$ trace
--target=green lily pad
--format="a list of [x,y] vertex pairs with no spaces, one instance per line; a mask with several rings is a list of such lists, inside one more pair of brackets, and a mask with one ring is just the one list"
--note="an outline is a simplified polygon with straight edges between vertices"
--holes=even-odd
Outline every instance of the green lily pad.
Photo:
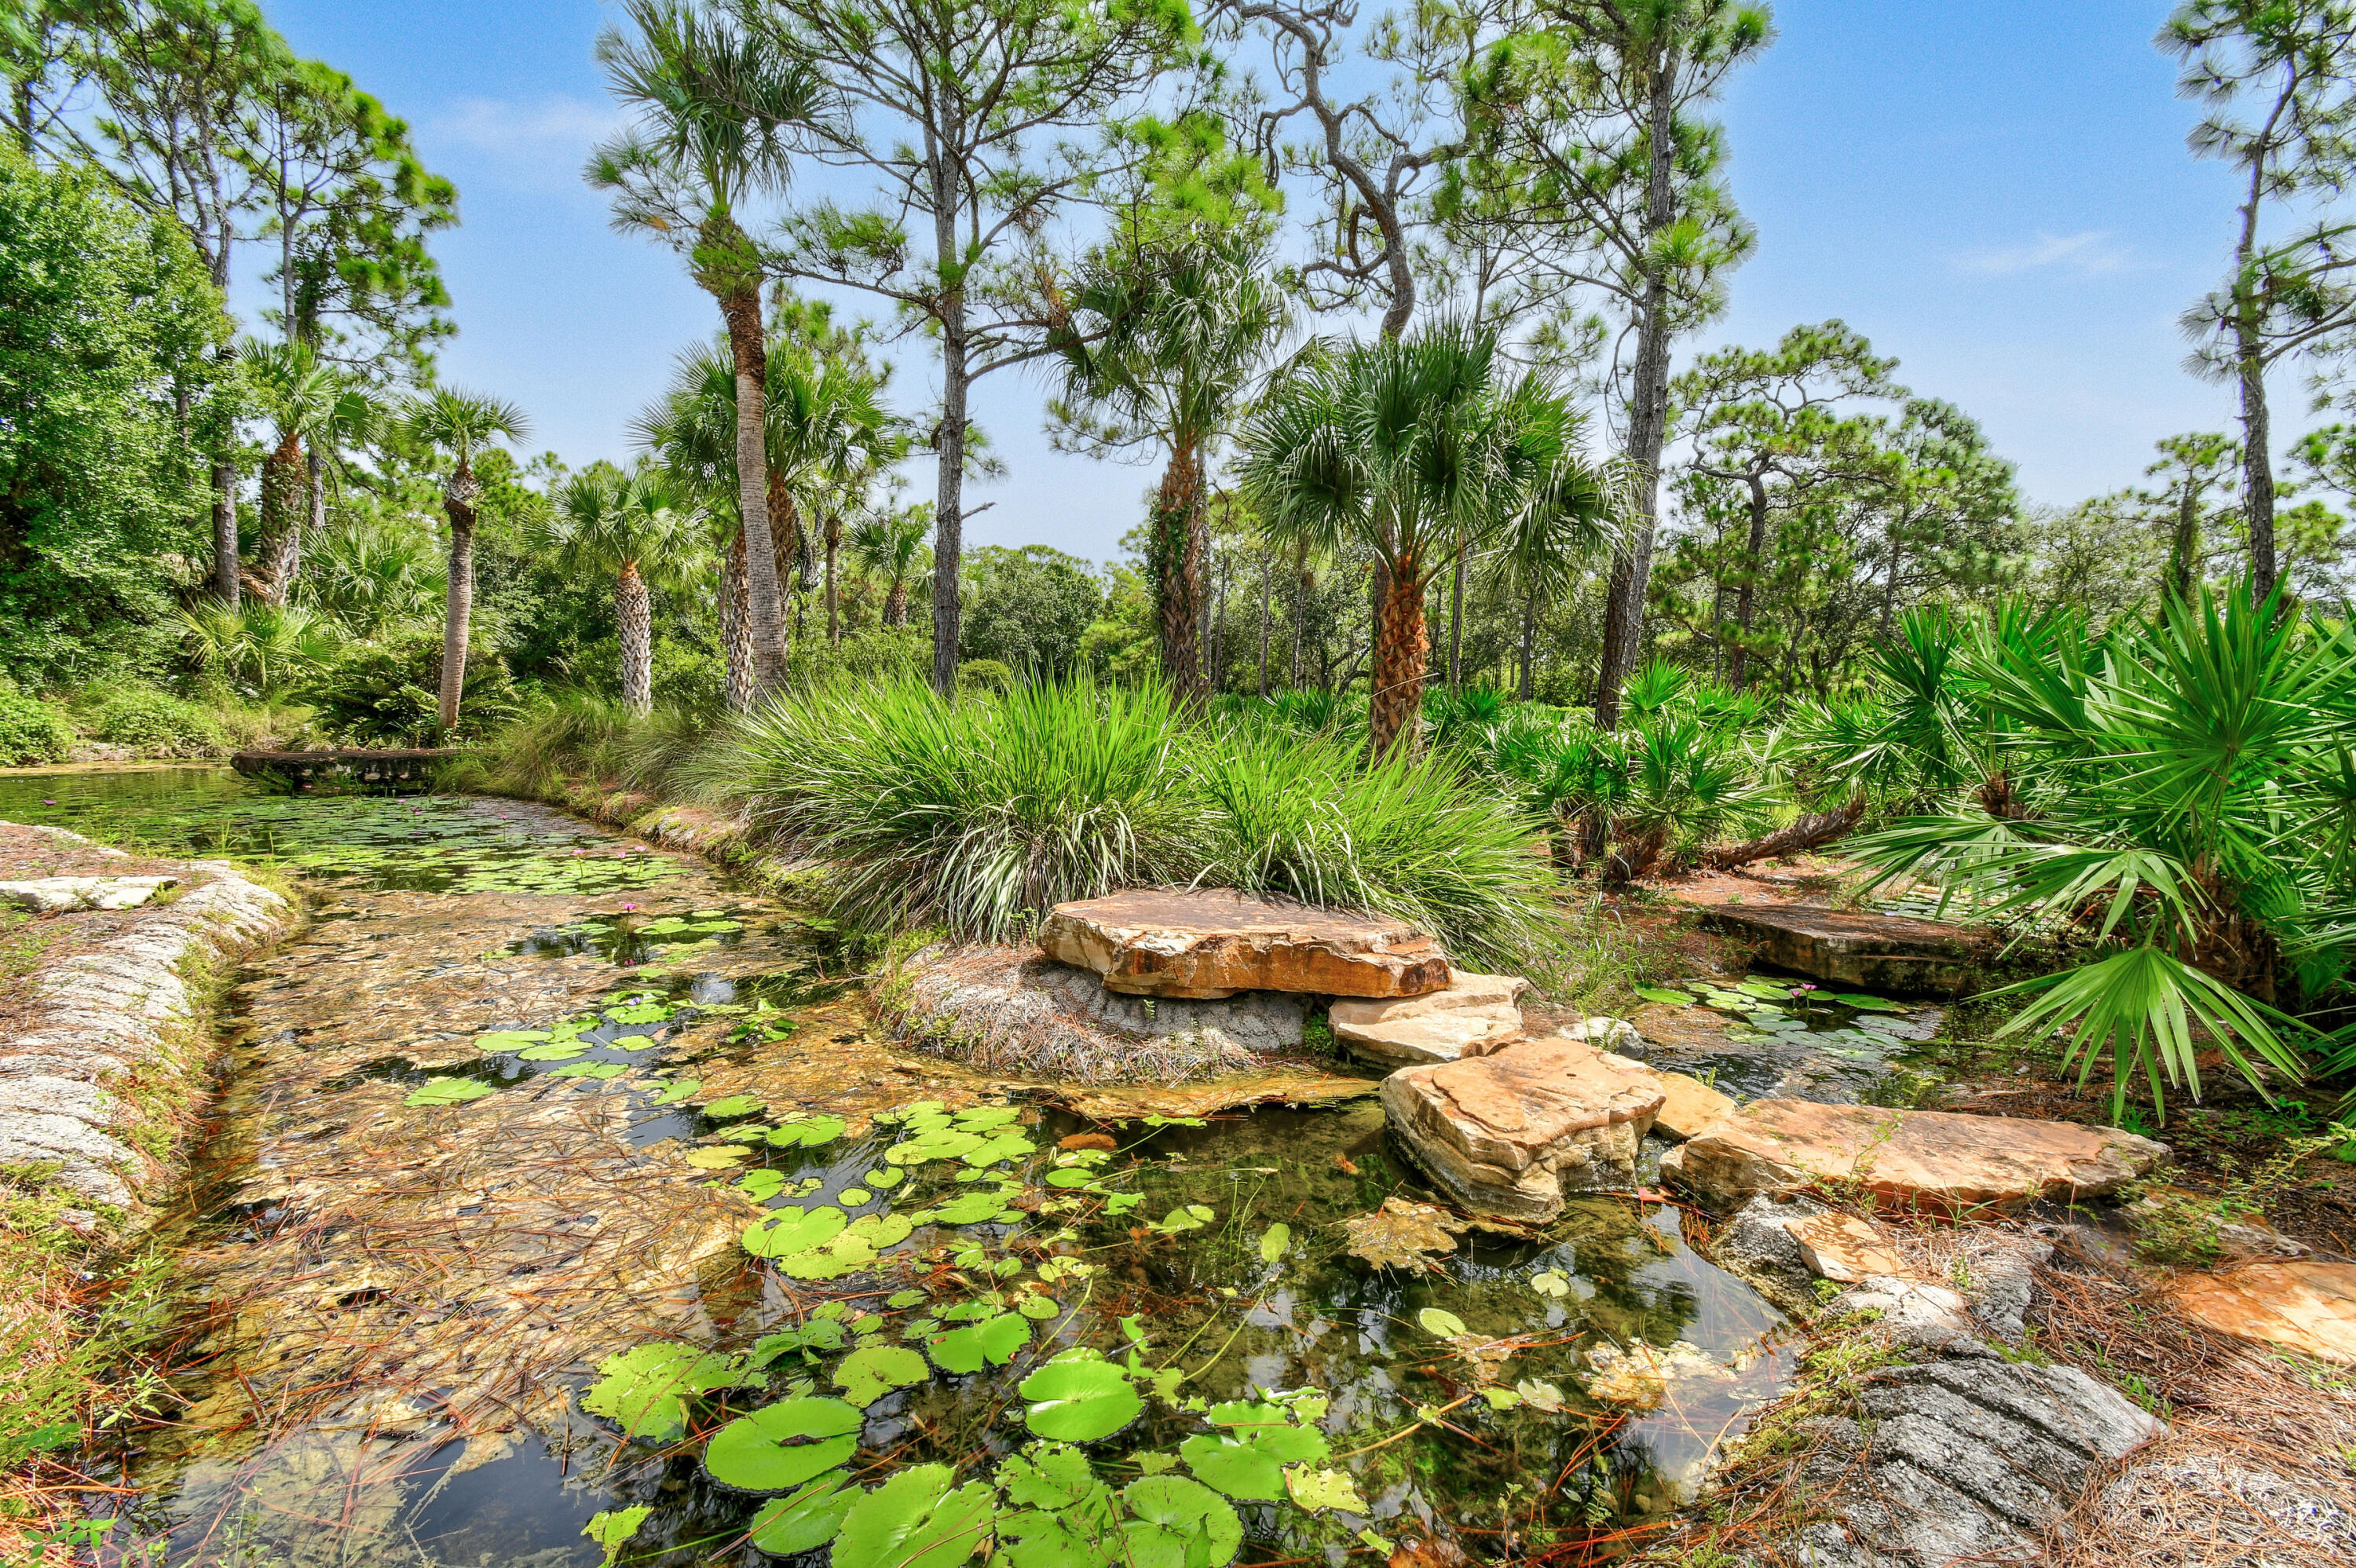
[[1128,1568],[1223,1568],[1233,1560],[1242,1541],[1242,1524],[1231,1504],[1201,1484],[1176,1476],[1158,1476],[1131,1482],[1120,1495],[1132,1518],[1122,1528]]
[[1697,998],[1693,994],[1681,990],[1665,987],[1639,987],[1634,988],[1634,994],[1644,1000],[1666,1005],[1678,1006],[1691,1005]]
[[953,1119],[956,1125],[966,1131],[987,1132],[1015,1121],[1021,1113],[1015,1108],[1002,1105],[971,1107],[956,1113]]
[[1788,999],[1793,987],[1753,979],[1746,979],[1738,983],[1734,988],[1751,997],[1781,1001]]
[[979,1147],[963,1157],[968,1165],[978,1168],[1008,1160],[1026,1157],[1037,1151],[1036,1143],[1018,1131],[1009,1129],[991,1136]]
[[1425,1307],[1418,1313],[1418,1322],[1427,1331],[1440,1339],[1456,1339],[1469,1332],[1462,1318],[1451,1313],[1437,1307]]
[[1007,1219],[1004,1193],[993,1190],[964,1193],[937,1206],[930,1211],[930,1222],[949,1225],[968,1225]]
[[1308,1511],[1335,1510],[1365,1516],[1369,1507],[1359,1495],[1350,1473],[1338,1468],[1316,1469],[1307,1464],[1288,1468],[1284,1475],[1288,1490],[1295,1505]]
[[764,1108],[764,1102],[753,1096],[740,1095],[727,1097],[709,1103],[701,1108],[703,1115],[715,1120],[727,1120],[756,1114]]
[[639,1505],[617,1510],[603,1510],[594,1513],[581,1533],[600,1548],[605,1554],[600,1568],[609,1568],[617,1562],[620,1548],[633,1539],[653,1510],[650,1506]]
[[836,1538],[850,1509],[864,1495],[843,1472],[820,1477],[785,1497],[768,1501],[753,1518],[748,1534],[752,1544],[768,1555],[786,1558],[819,1549]]
[[828,1206],[807,1210],[796,1205],[774,1210],[744,1229],[742,1240],[745,1250],[756,1256],[777,1257],[810,1251],[832,1239],[844,1230],[849,1221],[840,1209]]
[[1032,1373],[1018,1389],[1028,1403],[1024,1422],[1036,1435],[1060,1442],[1096,1442],[1128,1426],[1143,1410],[1143,1402],[1120,1368],[1094,1356],[1066,1352]]
[[612,1049],[634,1052],[656,1048],[659,1042],[653,1038],[643,1034],[630,1034],[615,1038],[605,1043]]
[[873,1194],[862,1189],[854,1187],[842,1189],[836,1197],[836,1202],[846,1209],[862,1207],[873,1200]]
[[1272,1264],[1280,1260],[1290,1244],[1291,1235],[1289,1224],[1280,1221],[1272,1224],[1261,1238],[1258,1250],[1264,1262]]
[[1322,1433],[1294,1422],[1284,1407],[1254,1402],[1232,1402],[1213,1407],[1211,1421],[1226,1430],[1215,1435],[1197,1435],[1180,1444],[1180,1454],[1197,1478],[1234,1499],[1276,1502],[1285,1496],[1283,1471],[1285,1465],[1324,1459],[1331,1450]]
[[1052,1188],[1068,1189],[1087,1187],[1096,1180],[1095,1173],[1083,1168],[1060,1168],[1047,1172],[1044,1179],[1044,1184]]
[[820,1147],[841,1136],[845,1129],[845,1122],[830,1115],[801,1119],[780,1125],[768,1135],[769,1143],[777,1147]]
[[701,1081],[692,1079],[671,1081],[648,1102],[650,1105],[668,1105],[677,1104],[701,1091]]
[[659,1444],[673,1442],[686,1430],[687,1401],[695,1395],[735,1385],[743,1379],[743,1367],[736,1358],[684,1345],[661,1343],[641,1346],[606,1357],[598,1364],[599,1378],[581,1396],[583,1410],[616,1421],[626,1437]]
[[703,1456],[704,1467],[715,1481],[744,1491],[776,1492],[798,1487],[846,1463],[855,1452],[863,1418],[859,1410],[842,1401],[825,1398],[794,1398],[757,1409],[722,1426],[706,1445]]
[[1119,1509],[1110,1488],[1095,1475],[1085,1455],[1076,1447],[1035,1442],[1001,1466],[996,1478],[1013,1511],[1001,1513],[996,1524],[1008,1568],[1108,1568],[1121,1556],[1116,1543],[1108,1541]]
[[459,1104],[490,1095],[496,1092],[493,1086],[475,1079],[457,1077],[435,1077],[426,1081],[405,1098],[403,1104],[410,1106],[434,1107]]
[[1023,1317],[1037,1321],[1050,1320],[1060,1315],[1062,1308],[1053,1297],[1036,1294],[1024,1294],[1018,1302],[1017,1309]]
[[949,1373],[969,1374],[980,1371],[984,1364],[1006,1365],[1029,1343],[1031,1331],[1027,1320],[1014,1314],[1001,1312],[930,1339],[926,1347],[936,1363]]
[[1560,1270],[1541,1270],[1532,1275],[1529,1283],[1532,1288],[1542,1296],[1558,1299],[1567,1296],[1570,1292],[1571,1286],[1569,1277]]
[[895,1310],[902,1310],[920,1305],[929,1298],[924,1291],[913,1289],[905,1289],[894,1293],[886,1298],[885,1306]]
[[557,1078],[577,1078],[608,1080],[619,1077],[630,1071],[626,1064],[605,1061],[582,1061],[557,1068],[549,1075]]
[[954,1473],[945,1465],[915,1466],[896,1473],[852,1505],[834,1542],[832,1568],[956,1568],[985,1544],[995,1511],[994,1492],[986,1482],[976,1481],[953,1489]]
[[894,1390],[927,1381],[932,1369],[916,1351],[905,1346],[873,1344],[853,1351],[834,1368],[832,1381],[850,1403],[864,1408]]
[[683,1157],[689,1166],[701,1169],[726,1169],[743,1163],[747,1157],[747,1151],[740,1146],[723,1144],[690,1149]]
[[573,1038],[530,1046],[518,1052],[519,1060],[534,1061],[566,1061],[584,1054],[591,1047],[590,1043]]
[[1173,1210],[1152,1228],[1166,1233],[1176,1233],[1201,1228],[1215,1217],[1215,1211],[1208,1206],[1197,1203],[1185,1205]]
[[961,1157],[983,1146],[985,1139],[979,1134],[942,1130],[925,1134],[915,1139],[895,1145],[885,1151],[884,1158],[890,1164],[903,1166]]
[[884,1168],[868,1171],[862,1178],[862,1184],[872,1189],[888,1189],[896,1185],[905,1178],[905,1172],[896,1168]]
[[1876,1012],[1901,1012],[1907,1009],[1905,1004],[1863,994],[1837,993],[1830,995],[1828,999],[1857,1009]]
[[477,1037],[474,1042],[477,1049],[487,1053],[498,1054],[517,1051],[552,1038],[549,1030],[501,1030],[489,1032]]

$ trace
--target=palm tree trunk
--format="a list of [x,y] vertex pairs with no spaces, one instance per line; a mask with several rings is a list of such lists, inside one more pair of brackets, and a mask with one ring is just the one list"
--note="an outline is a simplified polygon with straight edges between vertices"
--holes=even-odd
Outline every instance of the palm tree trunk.
[[289,431],[264,461],[262,487],[262,554],[258,584],[262,598],[273,604],[284,604],[299,552],[304,496],[304,471],[299,434]]
[[1388,568],[1378,624],[1370,707],[1370,745],[1376,756],[1387,755],[1401,741],[1413,747],[1430,653],[1419,560],[1412,550],[1386,564]]
[[884,611],[885,624],[894,629],[903,628],[906,625],[909,598],[907,583],[905,575],[894,575],[892,579]]
[[1202,556],[1198,530],[1201,500],[1191,448],[1183,443],[1173,449],[1154,505],[1151,533],[1152,571],[1158,603],[1162,673],[1178,699],[1192,702],[1203,689],[1201,635],[1203,613],[1201,595]]
[[756,698],[755,660],[751,616],[745,538],[740,528],[733,539],[723,571],[723,628],[727,642],[727,700],[732,711],[748,711]]
[[739,513],[746,546],[749,620],[756,691],[782,687],[786,678],[783,611],[768,511],[768,477],[766,444],[766,349],[757,285],[749,285],[722,295],[719,302],[730,341],[736,388],[736,453],[739,485]]
[[635,561],[624,562],[616,585],[616,610],[620,643],[622,699],[630,712],[642,717],[651,710],[651,645],[650,597],[648,586]]
[[1451,693],[1459,693],[1462,689],[1461,649],[1462,645],[1462,607],[1466,571],[1466,549],[1461,542],[1455,556],[1452,578],[1449,669],[1449,683]]
[[781,671],[789,669],[794,615],[798,613],[793,588],[807,553],[800,518],[791,488],[782,475],[772,473],[768,485],[768,510],[772,524],[774,570],[779,585],[781,612],[776,655]]
[[1288,689],[1301,689],[1303,678],[1302,661],[1307,604],[1314,584],[1307,564],[1307,548],[1305,543],[1296,547],[1291,653]]
[[1526,702],[1534,699],[1534,668],[1537,594],[1537,587],[1533,582],[1525,592],[1521,644],[1521,666],[1518,693],[1520,699]]
[[824,589],[830,645],[840,645],[841,635],[837,571],[841,531],[840,516],[830,513],[826,520],[824,531]]
[[473,547],[479,486],[468,464],[462,460],[444,486],[444,506],[451,531],[445,605],[445,634],[439,688],[438,721],[445,739],[457,724],[463,691],[474,586]]

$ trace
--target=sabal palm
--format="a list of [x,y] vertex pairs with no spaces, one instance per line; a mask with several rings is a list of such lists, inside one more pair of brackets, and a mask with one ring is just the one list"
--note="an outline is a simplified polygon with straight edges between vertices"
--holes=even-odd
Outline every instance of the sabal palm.
[[473,545],[481,486],[473,468],[476,458],[502,440],[519,442],[529,438],[530,421],[518,405],[490,396],[444,388],[412,400],[403,421],[412,439],[446,457],[451,464],[443,481],[442,498],[450,531],[445,597],[444,645],[439,688],[438,720],[444,732],[455,728],[462,696],[474,590]]
[[651,592],[658,587],[671,592],[691,587],[703,575],[704,517],[691,494],[654,465],[644,464],[627,475],[601,464],[573,478],[562,490],[554,507],[532,528],[533,542],[566,574],[586,572],[613,576],[620,654],[620,685],[625,706],[642,716],[651,710]]
[[820,512],[830,643],[839,641],[840,629],[836,573],[842,509],[862,500],[873,475],[905,453],[907,443],[879,401],[880,378],[863,365],[798,352],[774,357],[769,380],[768,426],[771,460],[784,481],[771,487],[791,512],[790,526],[798,539],[804,507]]
[[755,676],[765,688],[785,679],[783,600],[771,531],[764,425],[766,352],[759,299],[764,272],[755,247],[735,214],[740,203],[786,183],[788,127],[809,117],[818,101],[818,84],[808,71],[716,11],[671,0],[625,0],[636,39],[610,27],[598,38],[596,52],[614,94],[637,115],[634,129],[597,147],[586,173],[591,185],[614,192],[613,224],[688,249],[691,275],[717,302],[726,327],[734,387],[736,514],[746,541],[745,571]]
[[1353,542],[1372,551],[1387,576],[1378,618],[1369,722],[1373,748],[1382,753],[1414,731],[1430,647],[1422,604],[1430,575],[1462,549],[1476,554],[1520,534],[1561,529],[1602,539],[1609,527],[1609,486],[1580,449],[1580,419],[1569,403],[1535,372],[1514,377],[1490,328],[1445,320],[1407,339],[1387,338],[1305,355],[1272,391],[1242,436],[1241,487],[1274,539],[1323,549]]
[[895,628],[906,625],[910,584],[918,569],[931,528],[931,505],[923,504],[901,511],[880,514],[857,521],[847,537],[852,563],[864,574],[884,580],[888,587],[883,615],[884,625]]
[[1290,315],[1257,247],[1200,239],[1163,251],[1121,253],[1094,269],[1070,300],[1068,328],[1058,335],[1065,380],[1057,411],[1070,424],[1086,427],[1091,413],[1106,418],[1090,434],[1117,445],[1142,438],[1159,441],[1170,453],[1153,510],[1150,568],[1156,587],[1163,676],[1181,695],[1199,695],[1206,678],[1200,646],[1208,539],[1207,460],[1232,421],[1244,389],[1258,377],[1287,329]]
[[259,406],[271,421],[275,441],[262,467],[262,561],[254,591],[269,603],[284,604],[299,575],[305,533],[316,539],[326,527],[326,479],[348,446],[373,438],[381,425],[382,408],[359,383],[300,341],[268,343],[247,339],[241,351],[241,363]]
[[444,563],[429,531],[406,519],[348,518],[322,538],[305,598],[331,613],[358,635],[374,637],[391,627],[419,619],[429,604],[445,595]]

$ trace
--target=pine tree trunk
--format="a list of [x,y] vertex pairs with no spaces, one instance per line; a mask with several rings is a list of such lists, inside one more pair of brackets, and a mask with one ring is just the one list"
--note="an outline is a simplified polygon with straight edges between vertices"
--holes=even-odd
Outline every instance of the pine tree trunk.
[[2254,602],[2261,602],[2273,592],[2278,573],[2274,521],[2276,489],[2270,457],[2270,416],[2267,405],[2262,349],[2254,330],[2244,330],[2239,378],[2244,450],[2244,493],[2250,543],[2251,591]]
[[232,464],[222,462],[212,464],[212,521],[215,553],[215,587],[218,599],[232,611],[239,609],[241,596],[240,545],[235,496],[236,470]]
[[2199,495],[2188,467],[2172,536],[2166,572],[2167,592],[2179,600],[2189,600],[2193,564],[2199,550]]
[[794,590],[808,553],[798,507],[783,475],[771,473],[768,487],[768,508],[772,528],[774,568],[781,594],[781,615],[776,654],[780,668],[788,670],[795,620],[799,611]]
[[824,525],[824,591],[830,645],[839,646],[841,636],[837,575],[841,529],[840,517],[830,513]]
[[1369,718],[1371,751],[1377,756],[1389,754],[1399,744],[1414,747],[1430,650],[1419,558],[1410,550],[1389,563],[1378,623]]
[[1271,572],[1268,551],[1263,544],[1261,554],[1259,609],[1258,668],[1258,688],[1259,697],[1264,700],[1268,698],[1269,689],[1270,600]]
[[757,285],[746,285],[720,295],[720,304],[728,333],[736,385],[736,453],[739,486],[739,514],[746,549],[748,611],[755,690],[763,693],[781,687],[786,679],[783,607],[768,509],[768,477],[766,445],[766,347]]
[[468,464],[462,460],[444,487],[444,502],[451,530],[445,604],[445,635],[439,686],[438,724],[444,739],[456,728],[463,692],[474,588],[473,548],[479,486]]
[[1738,635],[1732,656],[1730,682],[1736,693],[1743,690],[1747,685],[1751,635],[1754,614],[1756,580],[1762,569],[1767,516],[1767,498],[1762,476],[1754,473],[1748,476],[1751,487],[1750,512],[1743,576],[1737,596],[1737,617]]
[[644,717],[651,710],[651,644],[650,597],[648,586],[635,561],[624,562],[616,585],[616,611],[620,644],[622,699],[630,713]]
[[[937,450],[934,585],[932,598],[934,648],[932,678],[935,690],[944,698],[955,697],[961,632],[962,479],[969,421],[970,346],[961,280],[947,288],[934,313],[941,330],[943,389]],[[940,149],[962,138],[966,129],[957,107],[947,112],[927,167],[929,208],[935,226],[935,254],[946,273],[952,259],[961,254],[958,222],[965,208],[961,163]]]
[[1867,802],[1860,791],[1837,811],[1804,814],[1782,828],[1749,840],[1703,850],[1700,859],[1705,866],[1717,870],[1732,869],[1762,859],[1787,856],[1819,848],[1846,835],[1861,820]]

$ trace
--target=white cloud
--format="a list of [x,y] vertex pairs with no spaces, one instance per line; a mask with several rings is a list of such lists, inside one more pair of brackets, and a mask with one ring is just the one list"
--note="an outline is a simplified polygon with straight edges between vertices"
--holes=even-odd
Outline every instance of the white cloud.
[[2129,268],[2132,259],[2126,247],[2115,242],[2107,230],[2090,230],[2062,237],[2040,232],[2031,242],[1980,251],[1955,258],[1955,265],[1965,271],[1992,275],[2008,275],[2048,269],[2061,269],[2089,276],[2114,273]]
[[544,187],[578,186],[581,168],[594,143],[619,129],[625,118],[615,105],[559,95],[526,101],[485,98],[462,98],[427,119],[423,128],[426,143],[454,144],[476,155],[498,174],[515,183]]

